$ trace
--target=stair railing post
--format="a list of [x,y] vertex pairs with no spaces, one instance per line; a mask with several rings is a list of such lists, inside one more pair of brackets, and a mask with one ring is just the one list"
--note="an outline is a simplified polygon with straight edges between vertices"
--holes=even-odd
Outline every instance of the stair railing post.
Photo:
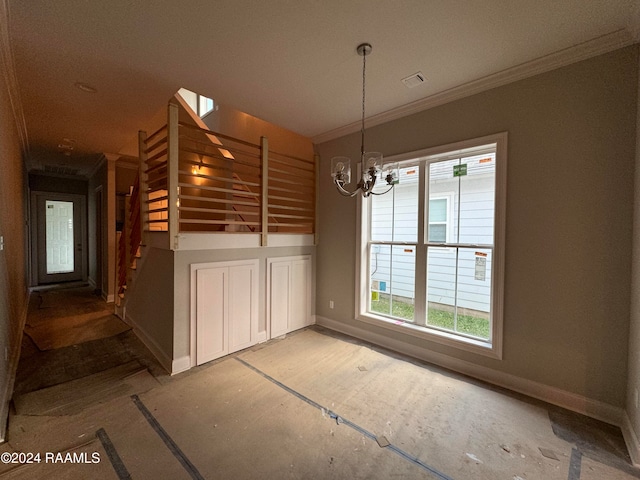
[[269,186],[268,177],[268,138],[263,136],[261,138],[261,214],[261,246],[267,246],[268,242],[268,213],[269,215],[268,206],[268,190]]
[[125,215],[124,228],[122,233],[125,237],[124,265],[125,273],[124,286],[130,283],[130,270],[132,262],[131,253],[130,254],[132,234],[131,227],[132,229],[131,219],[131,203],[132,197],[129,193],[125,198]]
[[149,218],[148,211],[148,174],[144,172],[148,169],[146,164],[148,156],[146,149],[147,139],[147,135],[146,131],[138,131],[139,155],[138,189],[139,200],[140,216],[140,237],[142,245],[146,243],[145,232],[148,228],[148,222]]
[[168,111],[167,136],[167,167],[168,211],[168,231],[170,244],[169,247],[172,250],[178,250],[179,219],[179,191],[178,178],[179,148],[178,143],[179,139],[178,134],[178,112],[178,106],[169,102]]

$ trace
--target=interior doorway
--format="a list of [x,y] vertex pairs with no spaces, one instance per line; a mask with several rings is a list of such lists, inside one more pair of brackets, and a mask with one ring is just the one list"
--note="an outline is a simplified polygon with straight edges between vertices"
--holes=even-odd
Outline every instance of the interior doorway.
[[31,203],[32,213],[31,217],[32,235],[32,277],[37,285],[85,280],[87,264],[86,249],[86,198],[82,195],[42,192],[32,192]]

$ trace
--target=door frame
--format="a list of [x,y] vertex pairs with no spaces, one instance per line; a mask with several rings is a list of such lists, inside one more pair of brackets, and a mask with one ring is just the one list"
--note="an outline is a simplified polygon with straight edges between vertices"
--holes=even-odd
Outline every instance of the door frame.
[[103,186],[101,185],[94,190],[94,196],[95,234],[95,263],[96,267],[94,280],[96,290],[99,290],[101,296],[106,296],[106,289],[103,287],[108,283],[104,278],[105,274],[104,261],[105,230],[104,211],[104,205]]
[[[46,262],[46,258],[42,259],[39,258],[39,245],[42,240],[38,237],[43,235],[40,231],[39,218],[40,213],[38,207],[39,200],[44,197],[49,200],[77,202],[80,206],[79,218],[80,220],[80,242],[81,254],[79,255],[81,279],[83,281],[87,281],[87,223],[86,206],[87,200],[85,195],[38,191],[32,191],[30,197],[30,217],[29,221],[31,232],[31,285],[37,286],[54,283],[58,283],[54,280],[45,282],[40,280],[39,266],[41,262]],[[67,280],[60,280],[61,283]]]

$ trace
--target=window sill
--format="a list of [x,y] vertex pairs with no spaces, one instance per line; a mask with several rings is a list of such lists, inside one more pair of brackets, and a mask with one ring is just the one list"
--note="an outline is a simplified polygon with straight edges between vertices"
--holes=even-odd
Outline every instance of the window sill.
[[407,335],[427,340],[461,350],[501,360],[502,358],[502,353],[497,347],[495,342],[491,343],[457,335],[428,327],[407,323],[400,320],[396,320],[368,313],[362,313],[357,318],[359,321],[378,326]]

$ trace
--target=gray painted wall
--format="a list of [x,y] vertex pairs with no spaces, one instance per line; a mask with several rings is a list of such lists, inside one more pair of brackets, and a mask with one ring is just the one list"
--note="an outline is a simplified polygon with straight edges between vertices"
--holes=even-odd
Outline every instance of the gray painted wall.
[[137,271],[135,280],[126,293],[126,317],[132,321],[136,327],[142,330],[147,338],[150,338],[168,359],[173,359],[173,340],[174,284],[173,273],[174,251],[151,247],[146,247],[143,253],[144,257]]
[[27,281],[26,216],[25,187],[26,183],[19,136],[11,107],[4,74],[0,76],[0,233],[4,240],[4,248],[0,253],[0,443],[5,437],[6,425],[15,372],[19,355],[22,330],[27,308]]
[[[638,406],[640,391],[640,108],[638,108],[637,114],[636,133],[635,188],[633,223],[632,268],[631,305],[629,341],[628,378],[626,404],[626,410],[632,427],[637,437],[640,436],[640,413]],[[632,451],[632,457],[636,462],[640,461],[639,452],[635,452],[635,458]],[[638,90],[640,93],[640,83],[638,83]]]
[[[478,94],[367,130],[367,150],[383,152],[387,156],[508,131],[507,214],[503,360],[496,360],[354,321],[355,299],[356,201],[339,196],[330,180],[330,158],[338,154],[358,158],[359,134],[353,134],[317,146],[321,158],[320,179],[320,242],[317,252],[317,314],[357,328],[366,329],[416,346],[618,406],[625,404],[630,303],[632,221],[635,151],[638,50],[633,46]],[[328,309],[329,300],[334,299],[335,309]]]

